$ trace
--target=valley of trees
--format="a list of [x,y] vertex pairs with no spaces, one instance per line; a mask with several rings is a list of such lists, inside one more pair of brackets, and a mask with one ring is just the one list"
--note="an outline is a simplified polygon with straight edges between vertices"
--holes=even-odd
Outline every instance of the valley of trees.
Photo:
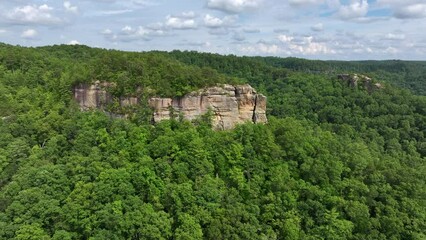
[[[67,45],[31,48],[0,44],[0,239],[62,239],[245,239],[409,239],[426,239],[426,62],[385,61],[350,62],[314,61],[290,58],[240,57],[182,51],[134,53]],[[248,83],[268,97],[268,125],[243,124],[230,131],[212,131],[209,116],[204,116],[192,123],[177,118],[152,125],[150,121],[151,111],[142,103],[128,120],[114,119],[100,111],[82,112],[72,98],[72,86],[97,80],[117,83],[114,96],[134,94],[135,89],[140,87],[142,97],[157,96],[181,96],[196,89],[220,83]],[[382,83],[384,88],[370,93],[361,87],[351,88],[337,78],[337,74],[350,72],[365,74]]]

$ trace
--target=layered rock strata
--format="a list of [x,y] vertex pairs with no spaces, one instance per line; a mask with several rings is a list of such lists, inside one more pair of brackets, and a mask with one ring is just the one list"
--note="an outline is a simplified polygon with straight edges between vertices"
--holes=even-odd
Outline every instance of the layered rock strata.
[[[182,97],[168,98],[161,98],[155,97],[149,99],[149,106],[154,110],[153,119],[155,123],[178,115],[182,115],[184,119],[193,120],[210,111],[213,116],[212,123],[214,129],[221,130],[232,129],[238,124],[247,122],[260,123],[266,123],[266,98],[263,94],[258,94],[254,88],[247,84],[234,86],[228,84],[203,89],[189,93]],[[95,109],[102,109],[108,104],[113,103],[113,99],[107,90],[113,84],[96,82],[94,85],[82,84],[77,85],[74,89],[74,97],[79,104],[82,110]],[[139,99],[134,97],[119,98],[119,106],[127,106],[139,104]]]
[[[106,82],[102,82],[96,81],[95,84],[79,84],[75,86],[73,91],[74,95],[74,99],[79,103],[81,110],[98,109],[102,109],[108,104],[113,103],[113,96],[106,90],[109,88],[113,88],[114,84]],[[119,105],[123,107],[138,104],[139,99],[135,97],[121,97],[119,100]]]
[[170,119],[172,112],[182,114],[185,119],[189,120],[193,120],[211,110],[213,116],[212,123],[214,129],[224,130],[234,128],[235,125],[247,122],[260,123],[267,123],[266,112],[266,97],[258,93],[249,85],[240,85],[236,86],[228,85],[223,85],[192,92],[182,97],[174,98],[151,98],[148,103],[154,110],[154,123],[166,119]]

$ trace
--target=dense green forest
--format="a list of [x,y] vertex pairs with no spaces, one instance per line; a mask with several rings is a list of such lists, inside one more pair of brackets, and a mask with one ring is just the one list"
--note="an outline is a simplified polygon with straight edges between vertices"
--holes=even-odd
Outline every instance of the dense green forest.
[[[226,56],[192,52],[126,52],[68,45],[29,48],[0,44],[0,239],[252,239],[426,239],[426,72],[426,62],[383,61],[373,62],[330,62],[295,59]],[[130,95],[140,86],[143,96],[181,96],[195,89],[221,83],[248,83],[268,97],[268,125],[243,124],[230,131],[212,131],[208,116],[191,123],[178,118],[151,125],[146,105],[141,104],[131,119],[114,119],[100,111],[82,112],[72,98],[72,88],[75,84],[97,80],[116,82],[115,95]],[[361,87],[351,88],[335,75],[348,72],[363,73],[383,84],[383,88],[370,93]]]

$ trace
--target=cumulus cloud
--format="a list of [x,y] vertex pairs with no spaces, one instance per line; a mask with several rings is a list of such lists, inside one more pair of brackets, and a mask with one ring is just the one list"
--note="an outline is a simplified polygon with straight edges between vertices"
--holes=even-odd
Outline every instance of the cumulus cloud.
[[80,45],[81,43],[79,41],[75,40],[72,40],[66,44],[71,45]]
[[368,14],[369,5],[367,0],[351,0],[351,3],[348,5],[344,5],[340,6],[340,7],[337,14],[342,20],[350,20],[364,17]]
[[21,35],[22,38],[27,39],[34,39],[38,34],[38,32],[34,29],[26,29],[28,30],[24,30]]
[[115,32],[108,28],[101,31],[100,34],[104,36],[108,41],[115,42],[131,42],[140,40],[144,41],[148,41],[155,37],[161,36],[165,36],[168,34],[166,30],[161,27],[162,26],[160,23],[158,27],[146,27],[142,26],[134,27],[127,25],[123,27],[119,30]]
[[394,15],[397,18],[405,19],[410,18],[425,18],[426,16],[426,3],[419,3],[417,4],[409,5],[396,9]]
[[239,13],[247,10],[251,10],[256,8],[260,6],[262,0],[208,0],[207,5],[209,8],[218,10],[230,13]]
[[317,23],[319,24],[316,24],[312,26],[311,25],[311,30],[314,31],[319,32],[324,30],[324,27],[322,23]]
[[226,27],[232,26],[236,20],[236,16],[227,16],[221,19],[213,16],[209,14],[206,14],[204,18],[204,25],[209,28],[213,28]]
[[254,44],[252,44],[242,45],[239,50],[244,53],[246,54],[257,55],[286,55],[291,55],[291,52],[287,51],[283,48],[278,45],[279,44],[269,42],[262,40],[261,40]]
[[405,35],[403,34],[399,34],[389,33],[384,36],[383,37],[384,40],[403,40],[405,39]]
[[328,47],[326,43],[319,42],[315,41],[313,37],[312,36],[308,36],[303,38],[303,42],[300,44],[290,44],[289,48],[294,52],[298,52],[304,55],[329,54],[335,54],[336,52]]
[[197,28],[197,24],[194,18],[195,18],[195,13],[193,12],[185,12],[180,15],[169,15],[166,17],[165,26],[170,28],[173,29],[195,29]]
[[426,16],[426,4],[424,0],[406,0],[402,1],[398,0],[377,0],[377,6],[385,8],[389,8],[394,11],[393,12],[393,16],[400,19],[421,18],[425,18]]
[[279,41],[283,42],[284,43],[291,43],[289,42],[293,41],[294,37],[285,35],[279,35],[278,37]]
[[315,40],[313,36],[295,37],[295,36],[280,34],[277,38],[283,45],[287,50],[289,52],[293,54],[311,55],[326,54],[334,54],[337,53],[327,45],[327,41],[319,41]]
[[377,4],[380,6],[389,6],[387,7],[403,6],[410,5],[423,2],[423,0],[403,0],[405,1],[397,0],[377,0]]
[[399,50],[393,47],[389,47],[385,49],[384,52],[384,53],[389,54],[395,54],[399,52]]
[[131,41],[140,40],[149,40],[149,35],[150,31],[144,27],[142,26],[135,28],[132,27],[127,25],[128,26],[123,27],[115,38],[121,41],[127,42]]
[[63,5],[65,9],[67,12],[76,13],[78,12],[78,7],[76,6],[74,6],[70,3],[72,2],[66,1],[64,1]]
[[57,17],[52,14],[53,8],[45,4],[36,6],[38,5],[28,5],[14,8],[12,11],[6,14],[6,19],[14,23],[19,24],[37,24],[48,25],[60,23],[62,21]]

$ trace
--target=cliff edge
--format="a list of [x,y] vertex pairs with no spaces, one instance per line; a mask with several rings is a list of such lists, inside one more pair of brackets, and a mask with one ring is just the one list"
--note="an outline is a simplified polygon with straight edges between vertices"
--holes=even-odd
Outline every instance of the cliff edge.
[[[170,119],[174,114],[178,115],[182,115],[184,119],[192,121],[198,117],[211,111],[213,128],[217,130],[225,130],[234,128],[238,124],[247,122],[258,123],[267,123],[266,110],[266,98],[263,94],[258,94],[254,88],[247,84],[234,86],[225,84],[202,89],[187,94],[181,97],[169,98],[164,98],[154,97],[149,99],[149,105],[153,110],[153,121],[158,122],[162,120]],[[74,99],[79,103],[81,110],[96,109],[103,109],[108,104],[112,103],[113,99],[111,95],[107,90],[113,84],[96,82],[95,84],[80,84],[74,87]],[[141,100],[134,97],[124,97],[117,100],[120,106],[137,105]]]

